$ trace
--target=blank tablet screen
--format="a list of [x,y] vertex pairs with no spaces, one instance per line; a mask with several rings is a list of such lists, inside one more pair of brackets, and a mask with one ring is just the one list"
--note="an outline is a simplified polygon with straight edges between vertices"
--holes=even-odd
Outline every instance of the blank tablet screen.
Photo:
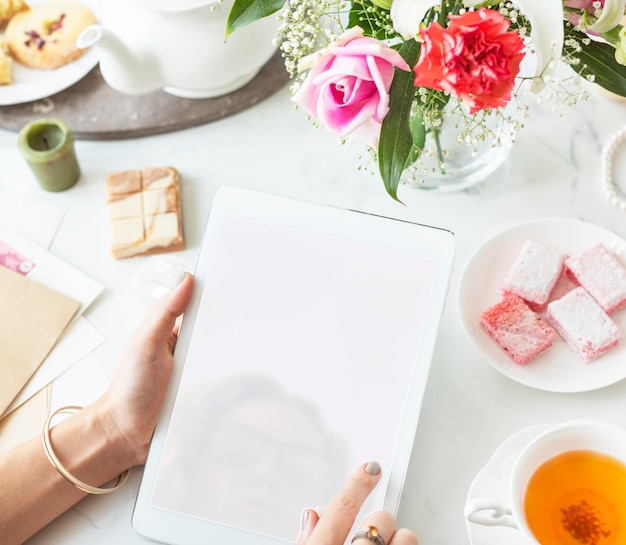
[[[193,327],[150,502],[153,507],[289,541],[296,539],[301,509],[325,504],[359,464],[374,459],[389,469],[393,463],[439,263],[434,258],[234,215],[223,215],[221,219]],[[384,479],[368,502],[374,509],[385,495]]]

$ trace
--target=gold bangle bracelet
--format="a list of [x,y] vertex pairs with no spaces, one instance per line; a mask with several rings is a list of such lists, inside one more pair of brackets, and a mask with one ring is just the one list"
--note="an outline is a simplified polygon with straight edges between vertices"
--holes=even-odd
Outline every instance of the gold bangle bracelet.
[[44,452],[52,465],[65,479],[77,488],[86,493],[99,495],[108,494],[117,490],[126,482],[130,474],[130,469],[126,470],[117,477],[117,480],[113,486],[108,488],[104,488],[94,487],[78,479],[67,470],[62,464],[56,455],[51,444],[50,431],[50,424],[55,416],[61,414],[75,414],[84,408],[77,406],[66,406],[58,409],[49,416],[44,426],[42,436]]

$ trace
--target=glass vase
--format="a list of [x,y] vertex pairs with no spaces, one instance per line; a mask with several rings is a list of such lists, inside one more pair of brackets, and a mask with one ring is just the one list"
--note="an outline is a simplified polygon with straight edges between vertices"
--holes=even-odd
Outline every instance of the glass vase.
[[446,111],[438,127],[431,127],[427,130],[425,144],[419,158],[405,169],[401,181],[405,184],[419,189],[442,192],[458,191],[475,185],[483,181],[502,166],[506,161],[512,148],[513,138],[506,118],[498,112],[478,113],[479,118],[451,114]]

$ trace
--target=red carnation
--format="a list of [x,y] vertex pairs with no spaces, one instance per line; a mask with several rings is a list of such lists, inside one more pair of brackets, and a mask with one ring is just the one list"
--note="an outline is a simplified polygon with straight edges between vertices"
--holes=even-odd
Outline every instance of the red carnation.
[[424,40],[419,60],[414,69],[416,76],[414,85],[445,91],[461,99],[471,115],[485,108],[495,108],[505,106],[510,100],[515,81],[523,56],[524,42],[517,31],[509,31],[510,22],[494,10],[482,8],[475,11],[469,11],[461,15],[451,15],[449,26],[445,28],[435,22],[422,30],[421,36]]

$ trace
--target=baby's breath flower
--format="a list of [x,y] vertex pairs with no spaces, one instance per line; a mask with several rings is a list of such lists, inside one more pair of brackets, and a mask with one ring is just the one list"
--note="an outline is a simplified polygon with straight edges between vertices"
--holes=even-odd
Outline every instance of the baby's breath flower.
[[[419,183],[432,174],[445,172],[454,162],[454,146],[466,148],[471,156],[477,156],[484,150],[501,146],[513,141],[530,116],[530,102],[549,103],[559,115],[590,98],[580,81],[595,81],[594,73],[580,60],[592,40],[583,32],[601,16],[602,2],[594,0],[591,9],[585,10],[574,27],[567,22],[562,58],[555,54],[551,66],[538,76],[526,77],[518,75],[507,107],[493,109],[485,108],[470,115],[462,100],[446,92],[425,87],[409,88],[412,102],[409,118],[410,123],[422,124],[426,135],[426,142],[420,150],[415,144],[411,154],[416,160],[406,168],[403,180],[409,183]],[[292,80],[290,90],[294,94],[301,90],[307,74],[324,49],[353,25],[361,26],[364,36],[373,37],[394,48],[400,47],[403,39],[394,28],[390,14],[393,10],[391,0],[286,0],[279,16],[279,26],[276,42],[283,56],[286,69]],[[532,42],[530,21],[513,0],[487,0],[476,6],[465,7],[462,0],[442,0],[427,13],[424,25],[434,21],[446,27],[446,14],[469,15],[476,10],[484,8],[496,11],[510,23],[510,30],[517,32],[522,39],[527,57],[540,54],[542,49]],[[358,169],[375,174],[378,167],[378,149],[366,146],[359,158]],[[575,69],[569,77],[559,77],[552,68],[559,60]],[[457,133],[457,142],[451,141],[442,146],[437,137],[452,127]],[[318,127],[318,121],[311,114],[307,117],[313,126]],[[352,141],[349,135],[340,139],[340,145]]]
[[340,10],[345,7],[343,2],[328,0],[288,0],[278,17],[281,24],[277,33],[277,41],[284,57],[286,69],[291,78],[296,79],[302,76],[298,67],[301,60],[329,44],[338,31],[343,31],[339,19]]

